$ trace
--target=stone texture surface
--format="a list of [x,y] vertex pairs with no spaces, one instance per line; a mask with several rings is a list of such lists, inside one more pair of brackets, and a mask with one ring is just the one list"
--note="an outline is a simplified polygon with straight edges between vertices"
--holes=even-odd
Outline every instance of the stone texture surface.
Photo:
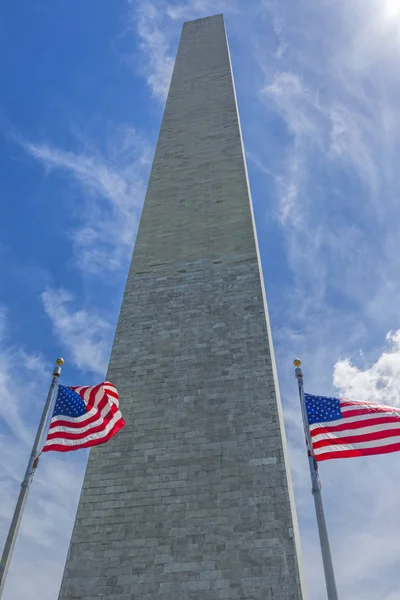
[[63,600],[218,600],[298,600],[303,599],[297,557],[297,528],[286,461],[279,396],[257,252],[239,121],[222,15],[185,23],[182,35],[117,330],[108,374],[119,390],[126,427],[110,443],[91,450],[59,599]]

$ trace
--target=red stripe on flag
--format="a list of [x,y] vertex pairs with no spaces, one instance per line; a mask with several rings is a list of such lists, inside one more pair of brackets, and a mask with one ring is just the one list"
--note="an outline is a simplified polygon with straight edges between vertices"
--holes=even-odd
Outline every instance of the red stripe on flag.
[[107,416],[103,418],[102,422],[98,425],[89,429],[84,432],[79,433],[75,433],[71,431],[57,432],[49,432],[47,439],[50,440],[56,438],[62,438],[72,440],[78,440],[88,436],[88,434],[102,432],[115,415],[110,412]]
[[347,444],[360,443],[371,441],[375,441],[392,437],[400,436],[400,422],[399,425],[399,429],[389,430],[385,430],[378,432],[374,432],[363,434],[335,438],[328,438],[313,442],[313,447],[315,450],[322,447],[330,446]]
[[350,410],[342,412],[342,416],[344,419],[353,417],[364,416],[383,413],[396,413],[398,416],[395,418],[400,418],[400,411],[393,411],[385,406],[384,410],[375,407],[368,409],[369,408],[354,410]]
[[121,418],[105,437],[100,439],[90,440],[80,444],[75,444],[71,446],[63,444],[51,444],[43,448],[42,452],[51,451],[66,452],[72,450],[84,448],[102,444],[108,441],[121,429],[125,426],[125,421]]
[[369,411],[374,410],[378,412],[389,412],[391,411],[400,413],[400,408],[383,405],[365,401],[354,401],[346,399],[340,398],[340,404],[341,408],[343,407],[356,406],[361,406],[365,407],[369,409]]
[[343,458],[349,458],[353,457],[374,455],[381,454],[390,453],[400,451],[400,442],[392,444],[386,446],[382,446],[370,448],[358,449],[349,449],[340,451],[332,452],[328,452],[321,454],[316,454],[315,457],[318,462],[330,459]]

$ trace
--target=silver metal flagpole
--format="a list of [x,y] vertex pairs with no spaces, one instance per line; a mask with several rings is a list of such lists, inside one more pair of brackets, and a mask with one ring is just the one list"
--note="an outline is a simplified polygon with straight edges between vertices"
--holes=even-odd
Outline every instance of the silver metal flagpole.
[[1,599],[9,566],[16,541],[21,520],[28,494],[30,485],[38,463],[42,440],[48,420],[53,399],[55,389],[58,383],[61,372],[61,367],[65,361],[61,358],[56,360],[57,365],[54,369],[52,375],[52,379],[46,401],[33,446],[24,478],[21,484],[21,488],[11,524],[9,530],[0,563],[0,597]]
[[298,384],[303,422],[308,449],[309,464],[312,486],[312,492],[314,500],[318,529],[322,556],[328,600],[338,600],[338,597],[328,535],[327,527],[324,513],[321,490],[321,484],[318,471],[318,464],[314,455],[312,445],[305,403],[303,381],[303,375],[301,367],[301,361],[297,358],[294,362],[295,368],[295,374]]

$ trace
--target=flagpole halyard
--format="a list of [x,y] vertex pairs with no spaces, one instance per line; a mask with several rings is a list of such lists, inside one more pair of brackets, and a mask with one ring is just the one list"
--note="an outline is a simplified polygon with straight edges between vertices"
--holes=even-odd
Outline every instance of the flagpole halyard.
[[301,367],[301,361],[295,358],[294,362],[295,370],[295,374],[298,384],[302,416],[305,435],[306,437],[310,472],[315,509],[321,549],[328,600],[338,600],[337,590],[327,528],[322,499],[321,488],[321,484],[318,471],[318,465],[313,450],[305,402],[303,382],[303,375]]
[[37,432],[28,463],[24,478],[21,484],[21,488],[8,534],[3,551],[0,563],[0,599],[1,599],[12,555],[16,541],[31,482],[37,467],[43,439],[53,401],[54,393],[58,383],[61,372],[61,366],[65,363],[61,357],[56,360],[57,365],[53,370],[51,383]]

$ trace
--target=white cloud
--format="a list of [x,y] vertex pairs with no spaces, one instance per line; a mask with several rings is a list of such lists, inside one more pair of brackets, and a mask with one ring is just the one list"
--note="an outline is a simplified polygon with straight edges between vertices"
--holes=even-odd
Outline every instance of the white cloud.
[[[381,3],[370,0],[337,3],[327,0],[276,1],[241,3],[239,17],[227,31],[238,54],[238,42],[231,33],[236,30],[252,49],[259,69],[258,75],[250,51],[246,52],[246,73],[234,59],[236,82],[246,106],[241,104],[247,153],[264,175],[267,186],[273,177],[276,194],[252,189],[259,229],[263,235],[261,198],[267,198],[264,213],[274,213],[283,229],[286,256],[269,261],[268,251],[275,252],[267,242],[266,277],[284,399],[299,515],[310,599],[326,597],[294,381],[287,358],[300,354],[304,362],[308,389],[316,393],[334,393],[333,383],[352,397],[398,402],[395,389],[400,367],[399,333],[388,338],[388,350],[377,360],[360,369],[350,361],[337,361],[342,354],[352,356],[363,346],[367,355],[380,351],[379,331],[399,328],[397,310],[399,291],[398,191],[397,156],[399,152],[399,97],[395,64],[399,55],[393,43],[394,33],[372,23],[379,15]],[[340,596],[349,600],[388,600],[396,597],[396,530],[400,523],[392,516],[400,499],[399,489],[390,473],[396,466],[391,457],[366,459],[321,466],[327,515],[329,523]],[[167,17],[174,20],[206,16],[193,13],[194,1],[168,7]],[[164,48],[170,48],[169,41],[177,32],[161,12],[168,3],[160,3],[157,23],[163,22]],[[286,260],[292,273],[278,287],[274,283],[274,269],[287,267]],[[254,92],[261,72],[263,76],[258,106],[254,101]],[[391,52],[391,70],[385,62]],[[266,10],[263,21],[260,6]]]
[[[86,453],[80,451],[79,456],[69,460],[50,453],[40,458],[39,467],[31,487],[4,593],[4,600],[29,597],[44,600],[53,600],[57,595],[82,480]],[[7,343],[7,312],[3,311],[2,320],[3,333],[0,339],[0,503],[0,548],[2,548],[7,534],[32,445],[51,379],[52,365],[46,363],[40,355],[27,353],[24,349]]]
[[134,25],[140,41],[141,56],[137,61],[145,64],[139,70],[145,77],[153,95],[160,100],[165,100],[168,90],[174,63],[174,59],[171,53],[170,46],[170,40],[163,25],[164,15],[159,3],[148,0],[140,1],[140,3],[134,14]]
[[145,78],[153,96],[161,101],[165,101],[168,91],[174,64],[176,43],[183,21],[209,16],[222,12],[227,13],[236,12],[238,3],[234,0],[188,0],[184,2],[167,2],[163,0],[143,0],[134,4],[131,19],[134,31],[140,42],[140,56],[136,57],[135,63],[137,69]]
[[223,13],[225,14],[235,12],[237,11],[237,2],[234,0],[189,0],[185,2],[177,2],[169,3],[166,8],[166,12],[171,19],[176,20],[180,22],[214,15],[219,13]]
[[400,406],[400,330],[387,333],[388,349],[384,351],[374,363],[364,368],[354,365],[350,359],[339,360],[335,365],[334,370],[334,385],[338,388],[344,396],[360,400],[373,401],[395,406]]
[[[59,589],[81,485],[87,456],[87,452],[81,451],[78,456],[59,457],[49,453],[41,457],[38,468],[31,486],[27,504],[25,509],[4,592],[4,600],[14,600],[18,598],[32,598],[44,600],[53,600],[57,597]],[[27,446],[22,446],[9,437],[2,437],[2,447],[7,444],[12,452],[12,457],[5,456],[0,459],[0,484],[2,492],[0,506],[0,546],[5,539],[14,509],[30,450]],[[3,467],[7,458],[12,458],[13,473],[9,474]],[[35,433],[32,429],[31,434],[32,441]]]
[[[309,315],[323,303],[329,304],[328,292],[333,286],[346,301],[364,307],[370,318],[386,327],[399,325],[388,322],[394,281],[400,274],[396,258],[399,244],[393,242],[399,216],[398,203],[400,180],[395,168],[399,149],[400,114],[399,107],[400,86],[395,83],[395,61],[386,58],[387,37],[392,35],[379,20],[379,27],[373,24],[378,12],[374,0],[361,3],[355,0],[342,6],[329,2],[322,3],[311,0],[303,0],[294,8],[287,2],[265,2],[266,15],[273,20],[276,37],[275,46],[262,45],[258,36],[254,53],[264,77],[260,99],[268,113],[268,119],[280,117],[282,128],[279,144],[271,151],[264,136],[251,138],[251,151],[263,165],[271,161],[271,153],[275,161],[274,174],[277,206],[276,214],[282,224],[287,246],[287,258],[294,273],[303,273],[297,281],[298,287],[292,297],[297,306],[307,305],[303,316]],[[367,32],[376,45],[375,59],[366,66],[360,58],[367,52]],[[283,44],[286,50],[276,58],[276,52]],[[334,24],[331,30],[326,26],[327,22]]]
[[[396,388],[400,350],[398,312],[400,271],[398,195],[400,190],[397,163],[400,123],[397,65],[399,53],[395,19],[382,18],[382,3],[377,0],[316,0],[212,3],[207,0],[180,2],[150,1],[136,4],[132,21],[140,50],[136,63],[155,97],[164,100],[168,87],[181,21],[222,11],[225,7],[241,7],[228,29],[233,49],[236,80],[243,99],[241,105],[247,150],[270,182],[272,173],[276,192],[253,189],[261,236],[263,212],[274,213],[282,227],[286,254],[265,243],[267,285],[282,386],[301,527],[304,560],[311,598],[320,599],[325,593],[294,380],[288,358],[301,354],[308,388],[315,393],[333,393],[332,371],[335,364],[333,383],[346,395],[400,405]],[[398,597],[396,551],[398,522],[396,508],[400,500],[396,474],[396,455],[325,464],[321,468],[324,494],[340,593],[347,600],[393,600]],[[49,169],[67,172],[85,190],[85,219],[73,232],[76,253],[83,258],[84,271],[119,267],[129,255],[138,208],[130,209],[130,200],[144,196],[142,153],[135,141],[128,139],[128,153],[100,152],[84,144],[82,151],[67,152],[48,144],[27,145],[29,151]],[[69,293],[49,291],[43,298],[58,334],[78,365],[93,370],[105,361],[109,326],[103,316],[95,323],[90,311],[75,309]],[[88,348],[79,347],[74,336],[88,331]],[[338,356],[355,356],[361,346],[368,358],[338,360]],[[15,574],[12,600],[23,595]],[[244,40],[247,50],[240,65],[238,40]],[[390,327],[396,332],[389,335],[384,353],[380,342]],[[39,535],[32,521],[25,539]],[[44,542],[51,548],[52,534],[42,529]],[[274,271],[283,268],[279,286],[274,281]],[[109,247],[101,246],[111,230]],[[21,421],[13,420],[10,425],[19,430]],[[254,135],[246,135],[254,121]],[[260,204],[267,197],[267,207]]]
[[[304,562],[310,599],[326,597],[294,378],[288,358],[302,357],[307,391],[318,394],[337,394],[336,386],[344,396],[400,406],[400,323],[397,308],[400,297],[399,180],[397,165],[400,136],[400,88],[396,74],[400,48],[391,27],[383,24],[381,17],[382,3],[369,0],[345,2],[302,0],[295,2],[263,2],[275,33],[274,43],[260,42],[260,36],[252,43],[263,81],[259,87],[261,106],[255,118],[261,123],[248,144],[264,172],[269,194],[265,212],[273,211],[280,225],[286,254],[276,259],[284,271],[288,264],[293,277],[283,277],[279,291],[274,284],[275,263],[265,253],[267,289],[278,362],[302,540]],[[320,466],[324,498],[340,597],[350,600],[395,599],[398,595],[397,529],[400,523],[395,514],[400,498],[400,490],[396,480],[398,455],[327,462]],[[253,191],[258,216],[264,208]],[[386,347],[382,349],[383,337],[390,328]]]
[[80,185],[84,193],[84,202],[79,197],[79,205],[70,206],[78,223],[77,227],[70,234],[74,244],[77,264],[85,273],[95,273],[116,270],[126,265],[131,254],[139,217],[145,194],[145,184],[150,163],[150,153],[148,145],[133,129],[123,127],[110,136],[108,147],[103,153],[85,140],[82,152],[65,151],[48,144],[35,144],[25,141],[21,142],[24,148],[49,171],[58,170],[67,174]]
[[290,72],[277,72],[274,76],[273,81],[262,88],[261,94],[265,96],[271,96],[274,100],[278,109],[283,116],[292,134],[298,138],[302,136],[311,138],[315,144],[319,141],[320,136],[319,111],[317,90],[313,91],[307,89],[300,75]]
[[[24,443],[29,440],[30,432],[27,428],[21,413],[21,408],[24,404],[24,398],[29,397],[35,398],[36,389],[35,385],[31,381],[33,373],[39,380],[43,375],[45,369],[43,359],[38,355],[29,355],[21,348],[10,345],[6,345],[5,339],[6,321],[6,312],[4,309],[0,311],[0,413],[3,423],[7,426],[8,432],[12,434],[19,442]],[[15,375],[19,369],[26,374],[26,381],[22,388],[16,384]],[[6,447],[2,454],[7,453]]]
[[113,326],[104,318],[95,312],[83,309],[75,310],[70,306],[74,299],[73,295],[63,289],[55,290],[49,289],[42,293],[42,299],[45,310],[52,322],[54,330],[62,345],[67,349],[78,368],[91,371],[105,377],[113,332]]

